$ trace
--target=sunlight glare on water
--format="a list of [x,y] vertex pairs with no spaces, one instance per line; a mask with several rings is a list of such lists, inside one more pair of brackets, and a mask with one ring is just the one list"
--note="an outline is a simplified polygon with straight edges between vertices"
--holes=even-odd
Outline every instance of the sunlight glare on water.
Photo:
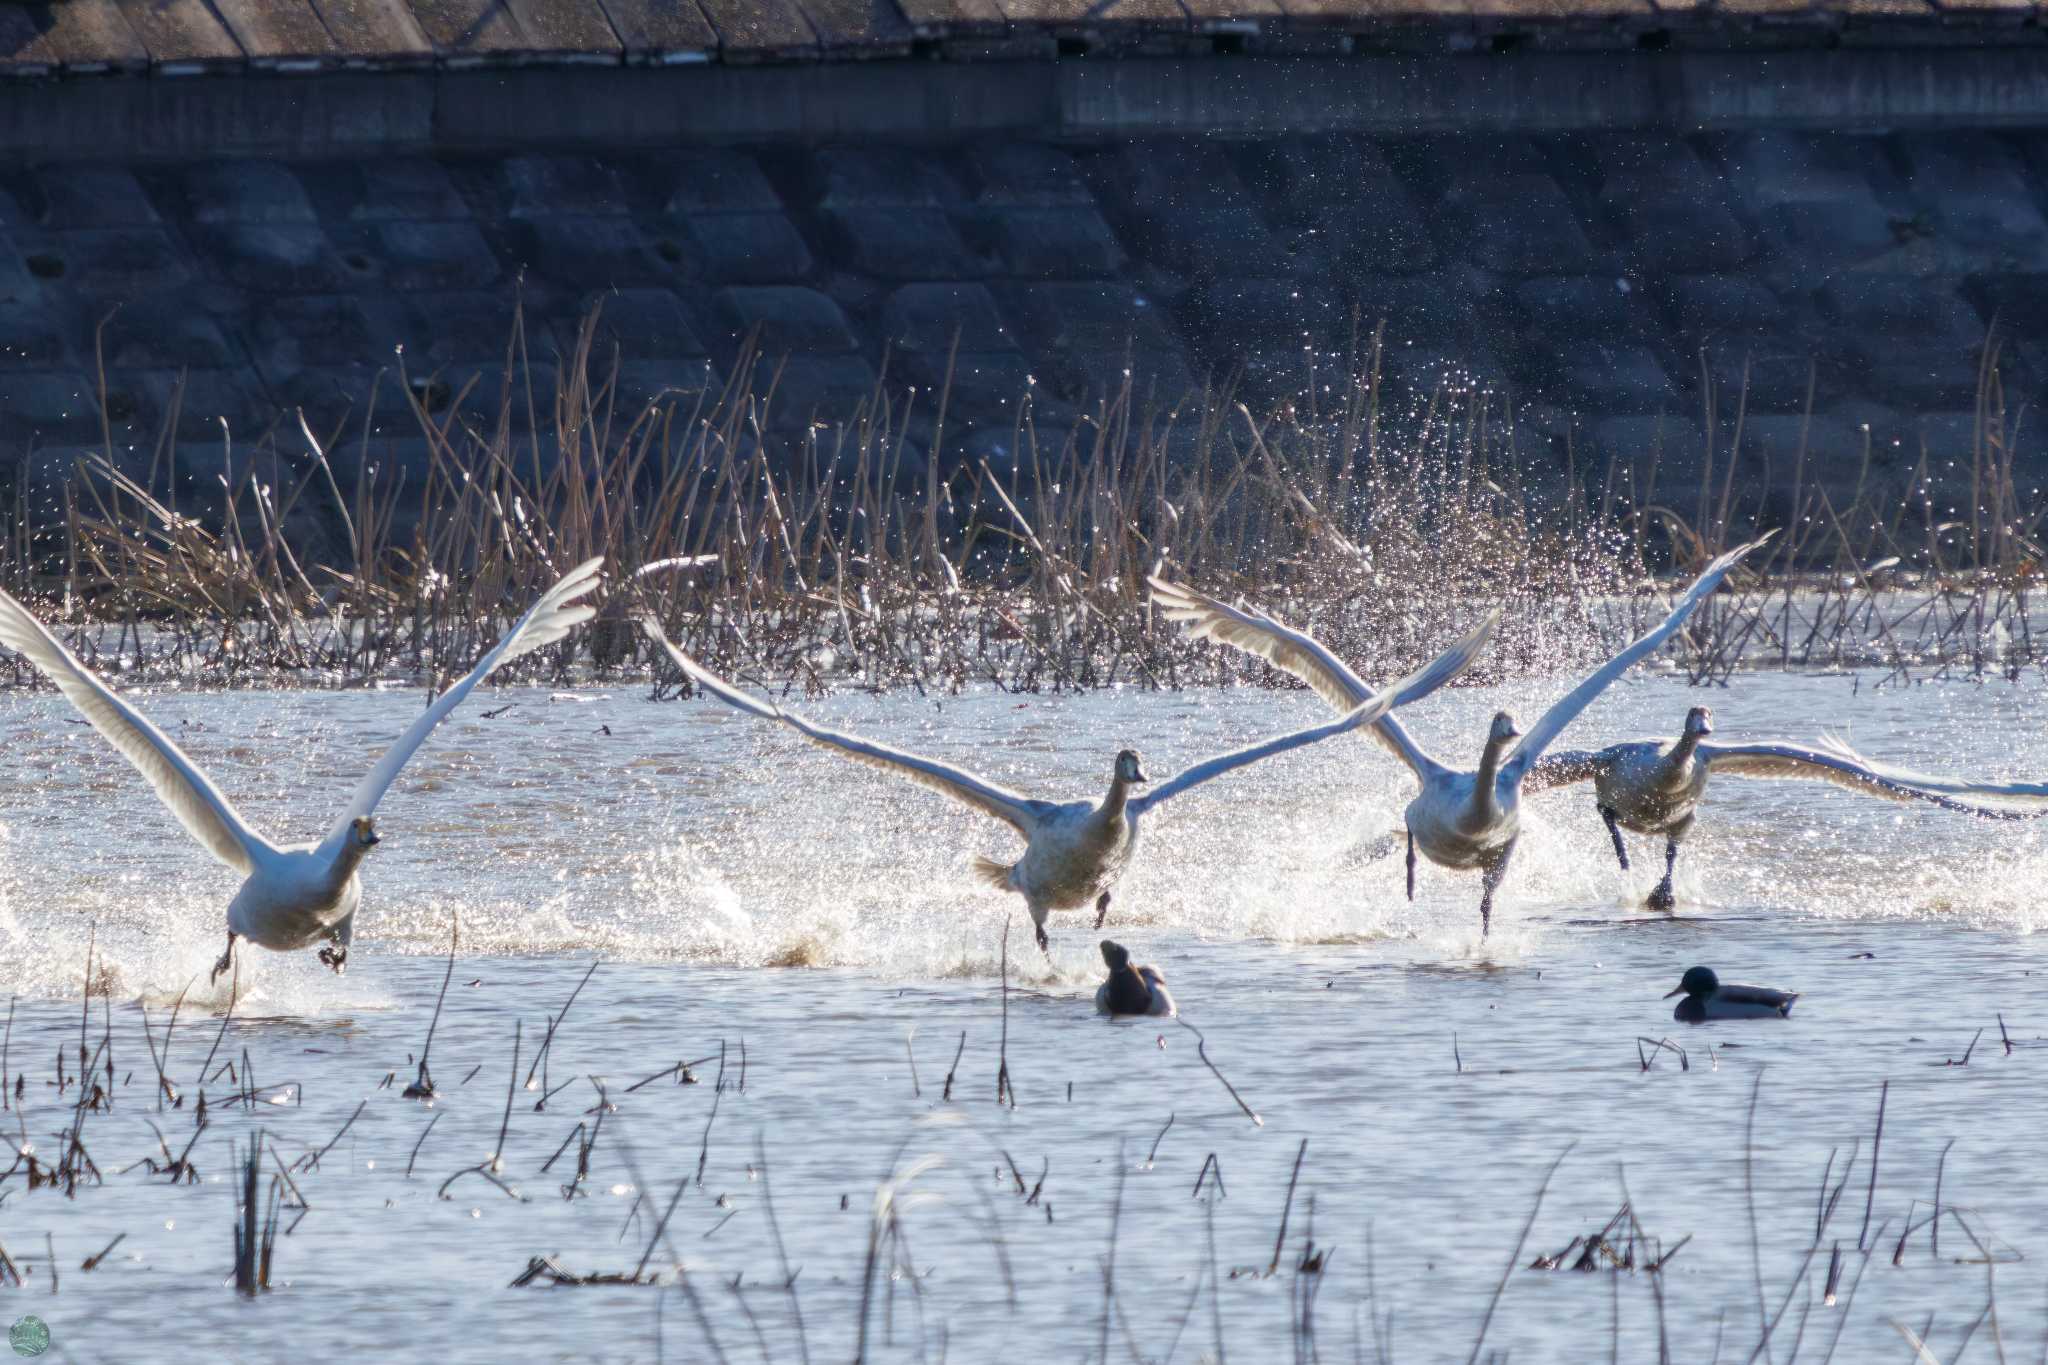
[[[0,989],[17,998],[8,1054],[30,1109],[13,1133],[52,1160],[77,1095],[54,1086],[57,1050],[77,1048],[88,941],[112,991],[92,1008],[91,1043],[111,1019],[118,1099],[83,1130],[105,1182],[76,1196],[0,1181],[0,1248],[39,1265],[50,1233],[63,1288],[30,1277],[26,1299],[76,1358],[112,1358],[159,1322],[253,1360],[300,1354],[311,1321],[324,1356],[391,1347],[453,1359],[655,1359],[699,1359],[707,1328],[734,1358],[794,1358],[795,1330],[766,1208],[763,1158],[815,1355],[851,1357],[878,1180],[935,1155],[899,1192],[902,1264],[877,1284],[868,1349],[879,1359],[1076,1359],[1127,1348],[1262,1360],[1285,1354],[1304,1235],[1330,1248],[1316,1332],[1331,1359],[1389,1309],[1401,1358],[1464,1359],[1547,1165],[1572,1141],[1519,1262],[1601,1230],[1629,1192],[1646,1232],[1684,1247],[1660,1279],[1675,1358],[1748,1356],[1760,1319],[1742,1162],[1750,1087],[1761,1084],[1754,1148],[1763,1308],[1857,1360],[1907,1349],[1888,1320],[1934,1321],[1942,1360],[1987,1301],[1986,1270],[1959,1224],[1891,1259],[1905,1217],[1924,1219],[1944,1141],[1943,1195],[1977,1230],[2038,1258],[2047,1207],[2022,1136],[2042,1125],[2043,830],[1860,798],[1817,783],[1718,780],[1680,862],[1676,915],[1639,909],[1663,858],[1643,837],[1622,873],[1585,787],[1535,797],[1487,941],[1479,938],[1477,880],[1423,865],[1414,903],[1404,900],[1400,816],[1413,782],[1377,745],[1349,736],[1219,779],[1152,814],[1104,929],[1161,967],[1215,1060],[1266,1121],[1254,1129],[1196,1059],[1194,1034],[1155,1021],[1107,1026],[1091,1014],[1100,961],[1088,915],[1054,914],[1049,960],[1011,923],[1007,1049],[1019,1107],[995,1107],[1002,932],[1014,900],[974,882],[968,860],[1019,851],[1006,827],[711,704],[651,705],[642,687],[478,694],[415,760],[383,803],[348,975],[244,946],[236,1016],[221,1030],[230,983],[206,986],[235,881],[181,832],[123,761],[52,695],[0,697],[0,727],[20,774],[0,800]],[[818,720],[962,763],[1032,797],[1095,798],[1127,745],[1158,780],[1214,752],[1328,717],[1312,694],[1224,692],[785,698]],[[1713,704],[1718,738],[1841,735],[1872,756],[1938,772],[2048,778],[2048,716],[2031,681],[1873,687],[1872,676],[1740,676],[1724,691],[1638,675],[1566,731],[1565,748],[1675,732],[1688,705]],[[273,840],[319,838],[370,760],[417,712],[419,692],[157,693],[137,699]],[[1515,1270],[1486,1342],[1517,1360],[1657,1359],[1651,1278]],[[312,1209],[278,1248],[271,1296],[246,1304],[232,1294],[232,1144],[264,1128],[285,1164],[326,1144],[361,1101],[367,1109],[302,1184]],[[303,1103],[230,1107],[217,1069],[193,1186],[130,1165],[192,1136],[191,1110],[156,1112],[138,1003],[162,1046],[171,1003],[187,988],[168,1069],[188,1097],[211,1047]],[[1675,1033],[1664,994],[1690,964],[1805,993],[1791,1022]],[[1500,705],[1531,721],[1571,678],[1446,691],[1402,713],[1425,747],[1463,766]],[[689,1181],[650,1269],[687,1265],[699,1299],[647,1287],[507,1288],[534,1255],[580,1270],[632,1271],[680,1179]],[[1888,1227],[1852,1312],[1820,1305],[1830,1245],[1843,1240],[1852,1274],[1880,1080],[1892,1081],[1872,1228]],[[594,957],[602,962],[511,1116],[504,1175],[529,1203],[457,1171],[494,1151],[517,1020],[524,1076],[540,1037]],[[2034,1264],[1997,1266],[2004,1339],[2037,1350],[2044,1327]],[[440,987],[452,914],[463,936],[432,1054],[436,1107],[402,1099]],[[613,1104],[579,1198],[561,1195],[601,1082]],[[1858,1162],[1812,1262],[1816,1194],[1832,1149],[1836,1179]],[[1197,1175],[1213,1152],[1224,1173],[1212,1273]],[[1674,1037],[1692,1064],[1641,1070],[1635,1037]],[[1278,1274],[1268,1279],[1291,1167],[1308,1139]],[[624,1088],[687,1058],[702,1084]],[[120,1232],[121,1248],[90,1274],[77,1266]]]

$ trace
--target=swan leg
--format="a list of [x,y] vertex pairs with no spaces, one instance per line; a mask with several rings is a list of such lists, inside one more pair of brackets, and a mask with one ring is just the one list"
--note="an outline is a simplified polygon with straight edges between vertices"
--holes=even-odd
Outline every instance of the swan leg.
[[1666,912],[1675,906],[1673,876],[1679,841],[1675,834],[1667,837],[1666,860],[1666,870],[1662,880],[1649,896],[1647,904],[1652,909]]
[[1415,894],[1416,856],[1414,836],[1411,828],[1406,835],[1406,858],[1407,900],[1413,902]]
[[1621,869],[1625,871],[1630,867],[1628,855],[1622,833],[1618,824],[1617,813],[1614,808],[1603,805],[1597,808],[1610,833]]
[[228,934],[228,940],[226,950],[213,966],[209,979],[210,985],[217,981],[219,976],[229,972],[232,968],[237,935],[231,930]]
[[1496,858],[1482,869],[1482,898],[1480,908],[1482,919],[1482,938],[1487,937],[1490,931],[1490,918],[1494,893],[1502,881],[1514,848],[1514,841],[1510,841],[1501,851]]
[[1105,891],[1099,896],[1096,907],[1098,912],[1094,927],[1099,930],[1104,925],[1111,901],[1111,892]]
[[1047,911],[1038,905],[1030,905],[1028,910],[1034,922],[1034,931],[1037,944],[1048,956],[1050,955],[1049,940],[1045,927]]

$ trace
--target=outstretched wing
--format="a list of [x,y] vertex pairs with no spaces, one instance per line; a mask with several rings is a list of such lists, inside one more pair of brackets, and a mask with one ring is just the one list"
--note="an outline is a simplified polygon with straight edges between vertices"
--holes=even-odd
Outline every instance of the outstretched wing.
[[1610,750],[1597,751],[1562,751],[1544,756],[1537,760],[1523,780],[1523,790],[1539,791],[1596,779],[1609,761]]
[[782,722],[817,744],[863,764],[887,771],[942,793],[1008,823],[1029,837],[1040,821],[1056,807],[1051,803],[1028,799],[966,770],[926,756],[909,753],[848,733],[832,730],[740,691],[670,643],[653,617],[642,617],[643,629],[691,679],[730,706],[759,718]]
[[1336,721],[1304,729],[1209,759],[1191,767],[1129,802],[1132,811],[1139,814],[1204,781],[1263,758],[1326,739],[1380,719],[1396,707],[1418,699],[1445,685],[1467,669],[1482,650],[1499,622],[1495,612],[1448,650],[1422,668],[1392,684],[1387,690],[1360,703]]
[[1717,558],[1692,584],[1661,623],[1625,648],[1549,709],[1525,732],[1501,767],[1498,781],[1511,785],[1521,781],[1535,761],[1571,720],[1637,661],[1653,652],[1681,627],[1698,604],[1716,588],[1729,570],[1744,556],[1770,539],[1775,532],[1768,533]]
[[[1741,743],[1701,742],[1697,752],[1713,774],[1762,778],[1823,780],[1850,790],[1897,801],[1919,801],[1988,818],[2019,820],[2048,816],[2048,783],[1984,784],[1921,774],[1868,759],[1837,740],[1811,745],[1776,740]],[[2026,807],[1986,806],[1979,802],[2028,798],[2039,804]]]
[[[1374,698],[1375,693],[1357,674],[1308,633],[1291,628],[1261,609],[1228,605],[1188,587],[1156,576],[1149,578],[1153,599],[1166,619],[1183,624],[1196,637],[1216,640],[1258,657],[1302,680],[1333,707],[1347,712]],[[1422,779],[1447,771],[1416,742],[1391,714],[1380,717],[1370,733]]]
[[16,600],[0,591],[0,642],[24,656],[49,678],[90,723],[144,776],[163,803],[196,840],[223,864],[246,876],[259,852],[275,852],[267,840],[256,834],[192,760],[140,713],[113,692]]
[[329,851],[348,835],[353,820],[370,815],[399,772],[443,719],[485,678],[502,666],[564,637],[569,631],[595,614],[594,607],[571,604],[597,587],[603,562],[601,557],[580,564],[548,589],[466,676],[443,692],[383,755],[361,783],[341,817],[329,831],[321,848]]

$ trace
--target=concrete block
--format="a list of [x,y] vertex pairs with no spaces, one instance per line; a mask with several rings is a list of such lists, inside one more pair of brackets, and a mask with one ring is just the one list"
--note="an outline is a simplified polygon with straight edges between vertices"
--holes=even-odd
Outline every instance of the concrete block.
[[966,352],[999,352],[1017,349],[1018,342],[999,313],[994,298],[985,286],[974,283],[932,283],[903,286],[891,293],[882,309],[881,340],[894,351],[943,354],[955,346]]
[[339,226],[335,243],[345,265],[361,265],[356,273],[371,276],[387,289],[406,291],[488,286],[503,275],[499,261],[475,223],[467,221],[434,221],[390,220]]
[[774,401],[768,417],[771,425],[783,430],[794,430],[817,421],[829,424],[850,421],[859,405],[875,396],[877,374],[865,358],[855,355],[792,354],[785,358],[771,353],[760,375],[759,390],[764,392],[769,377],[775,378]]
[[609,364],[609,351],[615,346],[626,361],[667,361],[703,358],[709,351],[692,326],[681,299],[672,291],[638,287],[603,291],[585,296],[575,314],[559,318],[556,335],[565,355],[575,344],[581,320],[594,305],[599,309],[594,362]]
[[965,199],[961,186],[936,154],[923,149],[883,146],[827,147],[816,154],[813,174],[821,207],[861,209],[915,207],[948,207]]
[[254,311],[249,328],[250,350],[266,380],[281,387],[295,371],[311,367],[364,366],[397,366],[396,348],[405,337],[401,311],[394,300],[345,294],[303,296],[273,300]]
[[976,145],[965,154],[979,201],[984,204],[1030,206],[1042,208],[1092,206],[1094,198],[1074,158],[1062,149],[1038,143],[1008,141]]
[[1547,174],[1526,170],[1497,176],[1460,173],[1447,190],[1443,201],[1466,258],[1485,268],[1512,274],[1588,270],[1595,265],[1595,252],[1578,217],[1560,185]]
[[16,235],[14,245],[30,274],[48,285],[62,280],[61,288],[85,290],[97,295],[115,297],[175,287],[189,281],[192,271],[183,253],[161,228],[87,229]]
[[698,213],[779,211],[783,202],[753,156],[739,151],[719,149],[668,153],[660,159],[662,183],[671,186],[667,200],[667,212],[678,216]]
[[810,249],[789,217],[780,211],[691,213],[681,221],[679,236],[689,269],[698,277],[718,283],[759,284],[799,281],[812,273],[813,259]]
[[1227,363],[1240,352],[1301,352],[1304,348],[1331,349],[1345,345],[1351,334],[1351,310],[1341,293],[1306,286],[1301,280],[1218,280],[1196,291],[1181,311],[1188,335],[1215,360]]
[[1709,274],[1675,274],[1653,282],[1649,294],[1661,306],[1669,323],[1679,331],[1681,344],[1689,347],[1705,337],[1756,337],[1784,335],[1796,331],[1795,314],[1770,287],[1750,276]]
[[[34,445],[97,442],[103,435],[95,381],[79,370],[0,370],[0,409],[8,413],[8,421],[0,427],[0,442],[17,454]],[[128,422],[141,414],[141,405],[130,390],[118,383],[111,385],[110,408]]]
[[[517,297],[502,288],[473,291],[423,292],[401,297],[399,325],[408,369],[415,372],[453,364],[503,365],[519,314]],[[541,314],[535,302],[525,304],[531,326]]]
[[1118,275],[1126,264],[1123,250],[1113,231],[1091,203],[1048,206],[1007,205],[978,211],[963,221],[969,247],[994,259],[1002,273],[1026,279],[1103,278]]
[[116,163],[65,163],[40,167],[35,175],[42,202],[41,222],[51,228],[150,226],[159,221],[155,207],[134,174]]
[[237,286],[264,293],[306,293],[330,291],[346,287],[358,277],[340,259],[322,228],[314,224],[233,223],[220,225],[200,235],[198,245],[220,275]]
[[928,207],[830,207],[820,213],[831,242],[831,257],[854,271],[892,280],[970,277],[986,273],[987,263],[970,251],[946,210]]
[[[0,370],[55,370],[67,368],[74,363],[72,350],[67,341],[65,311],[59,303],[34,288],[0,301]],[[90,349],[78,352],[78,364],[91,354]]]
[[236,160],[204,163],[184,168],[181,180],[186,216],[200,224],[309,224],[317,217],[301,183],[288,166],[272,160]]
[[[241,368],[175,370],[171,369],[109,370],[110,383],[137,395],[145,413],[169,423],[180,445],[180,459],[193,457],[187,443],[198,446],[218,464],[225,420],[235,445],[259,440],[280,415],[278,407],[251,373]],[[153,436],[157,428],[137,422]]]
[[559,154],[516,156],[503,161],[500,170],[504,212],[511,218],[566,217],[586,218],[627,212],[626,195],[612,170],[592,156]]
[[1423,210],[1405,185],[1391,177],[1369,185],[1359,197],[1320,206],[1309,214],[1305,227],[1325,250],[1331,251],[1344,272],[1368,275],[1417,272],[1431,269],[1440,259]]
[[1019,328],[1032,351],[1075,351],[1114,355],[1129,348],[1141,352],[1179,352],[1181,345],[1170,311],[1152,294],[1120,283],[1050,283],[1001,287],[995,291],[1005,313]]
[[652,237],[630,218],[621,216],[574,217],[553,216],[515,221],[505,235],[505,246],[514,259],[507,261],[532,279],[558,281],[566,287],[579,288],[599,280],[627,284],[669,285],[684,273],[685,257],[679,242]]
[[78,356],[93,357],[96,331],[106,366],[123,369],[226,368],[247,364],[245,354],[229,340],[213,317],[202,309],[200,298],[188,293],[149,294],[126,302],[99,329],[97,316],[81,314],[73,341]]
[[770,358],[788,353],[849,356],[859,345],[843,312],[833,300],[816,290],[791,286],[752,286],[721,289],[714,298],[714,313],[722,332],[715,340],[729,354],[750,335],[758,331],[761,352]]
[[334,168],[334,179],[347,181],[349,192],[346,216],[360,220],[444,220],[470,217],[470,207],[440,163],[425,157],[394,156],[349,162]]
[[1353,281],[1363,335],[1369,338],[1377,325],[1386,323],[1385,343],[1390,351],[1418,344],[1437,345],[1469,339],[1475,327],[1474,284],[1458,270],[1422,275],[1363,276]]

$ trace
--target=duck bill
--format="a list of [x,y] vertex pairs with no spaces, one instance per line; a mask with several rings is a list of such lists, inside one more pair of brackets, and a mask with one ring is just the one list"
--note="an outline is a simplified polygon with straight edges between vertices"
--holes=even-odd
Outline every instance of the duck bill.
[[1683,985],[1666,994],[1662,999],[1669,999],[1685,993]]

